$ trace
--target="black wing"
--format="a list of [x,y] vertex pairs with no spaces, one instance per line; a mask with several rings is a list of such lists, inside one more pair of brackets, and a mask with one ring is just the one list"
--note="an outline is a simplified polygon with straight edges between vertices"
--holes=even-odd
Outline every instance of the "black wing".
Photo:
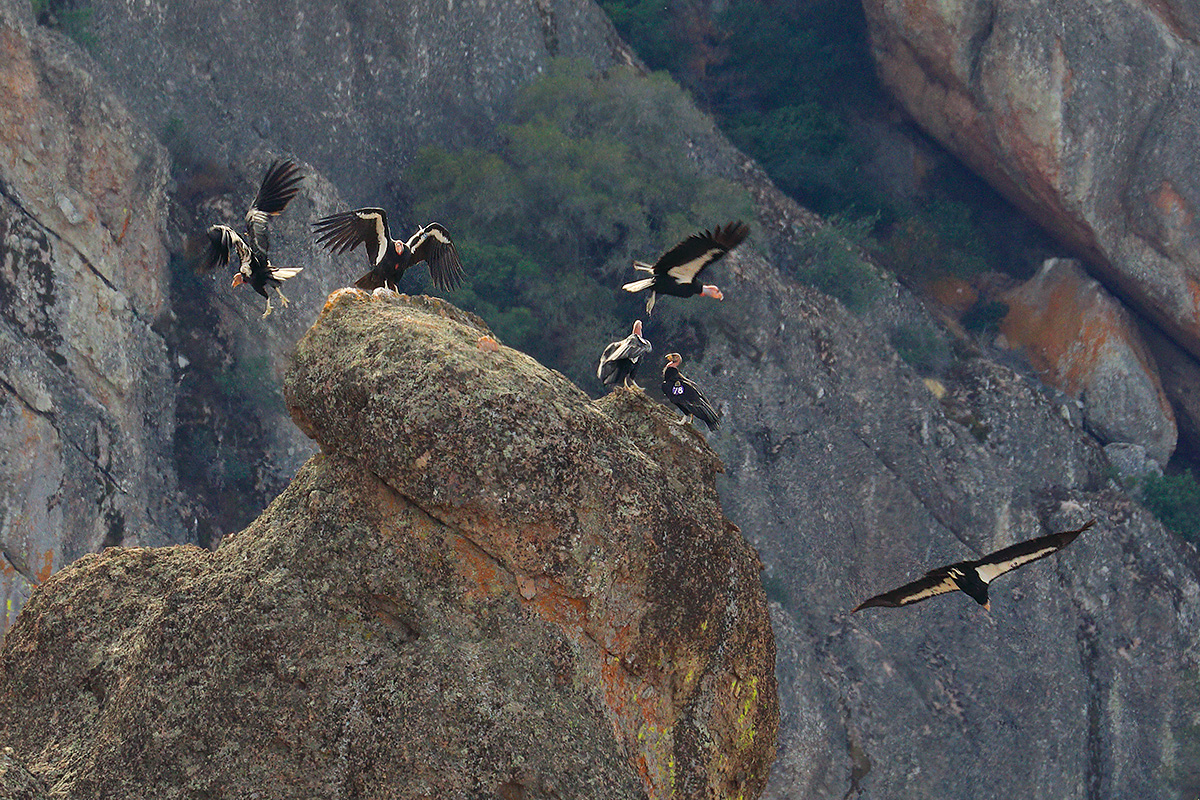
[[206,273],[211,272],[219,267],[227,267],[235,251],[237,256],[239,267],[248,273],[251,258],[250,249],[244,240],[232,229],[225,225],[211,225],[206,233],[210,243],[196,268],[201,272]]
[[892,590],[870,598],[855,607],[852,613],[870,607],[898,607],[921,601],[927,598],[957,590],[958,586],[950,574],[951,566],[946,566],[931,571],[921,578]]
[[366,247],[369,263],[373,268],[381,261],[383,256],[392,245],[385,210],[378,208],[362,208],[328,216],[320,219],[314,224],[319,244],[330,249],[335,254],[342,254],[362,244]]
[[723,229],[720,225],[711,232],[707,231],[691,235],[662,255],[654,265],[654,271],[657,276],[667,275],[679,284],[693,283],[698,275],[710,264],[719,259],[743,241],[749,233],[749,226],[739,221],[726,225]]
[[710,430],[718,430],[721,420],[721,413],[715,409],[697,385],[687,378],[680,375],[675,380],[668,388],[671,401],[682,409],[704,421]]
[[446,228],[441,224],[434,222],[420,228],[409,240],[407,245],[413,253],[412,264],[424,260],[429,264],[430,273],[434,283],[444,291],[451,291],[462,283],[464,272],[455,247]]
[[275,160],[267,169],[255,199],[246,215],[246,226],[250,240],[249,244],[265,252],[270,248],[267,233],[267,219],[282,212],[297,193],[303,177],[297,165],[289,160]]
[[985,557],[974,563],[977,572],[984,583],[989,583],[998,576],[1029,563],[1051,555],[1072,542],[1075,538],[1095,524],[1095,518],[1078,529],[1050,534],[1008,546]]

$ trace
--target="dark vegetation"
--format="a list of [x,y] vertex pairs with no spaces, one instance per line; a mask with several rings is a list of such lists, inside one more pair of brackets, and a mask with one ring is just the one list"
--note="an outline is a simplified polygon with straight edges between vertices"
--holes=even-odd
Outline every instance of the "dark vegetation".
[[1150,474],[1142,479],[1139,486],[1142,502],[1164,525],[1192,543],[1200,545],[1200,487],[1190,469],[1186,468],[1176,474]]
[[96,40],[92,25],[93,10],[87,0],[31,0],[32,11],[37,24],[60,30],[88,50],[95,45]]
[[464,262],[470,265],[465,285],[448,299],[481,315],[505,342],[564,372],[581,386],[594,388],[597,355],[608,341],[627,334],[630,321],[643,315],[644,298],[624,293],[619,286],[635,276],[629,266],[634,259],[654,260],[663,250],[691,232],[735,219],[753,219],[747,193],[727,181],[701,177],[685,150],[687,134],[702,135],[712,124],[692,108],[685,93],[663,73],[644,76],[622,67],[600,76],[592,75],[583,63],[561,60],[518,95],[492,146],[451,151],[433,146],[419,151],[405,178],[414,195],[410,205],[416,218],[450,220]]
[[[996,247],[990,229],[1005,226],[1010,221],[994,209],[1008,205],[949,157],[933,164],[914,194],[897,191],[870,169],[877,145],[866,123],[888,116],[888,102],[875,76],[861,3],[836,0],[736,0],[715,17],[683,0],[600,0],[616,26],[651,68],[669,70],[715,117],[722,130],[744,151],[760,162],[779,187],[810,209],[858,228],[863,249],[902,278],[919,282],[942,273],[967,277],[989,270],[1025,269],[1010,247]],[[810,282],[826,291],[840,282],[826,274]],[[826,271],[837,272],[842,266],[829,264]]]

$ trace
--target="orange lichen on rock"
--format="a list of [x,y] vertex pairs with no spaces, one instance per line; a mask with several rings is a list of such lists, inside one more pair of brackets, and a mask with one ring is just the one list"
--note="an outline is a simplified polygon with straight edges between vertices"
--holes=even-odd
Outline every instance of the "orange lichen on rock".
[[1089,426],[1107,442],[1126,442],[1145,445],[1156,459],[1164,462],[1175,446],[1176,432],[1173,412],[1164,392],[1155,363],[1128,312],[1072,260],[1053,259],[1046,262],[1036,276],[1002,297],[1010,308],[1000,327],[1008,342],[1021,350],[1044,381],[1074,398],[1086,397]]
[[975,304],[979,296],[978,292],[971,283],[961,278],[950,275],[944,275],[939,277],[928,285],[928,291],[934,300],[951,311],[955,317],[960,317]]

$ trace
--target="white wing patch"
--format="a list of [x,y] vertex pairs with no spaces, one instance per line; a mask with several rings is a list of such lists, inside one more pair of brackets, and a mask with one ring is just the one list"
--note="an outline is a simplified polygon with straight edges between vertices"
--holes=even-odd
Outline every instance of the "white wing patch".
[[359,211],[356,213],[359,218],[365,220],[373,220],[375,225],[375,231],[376,251],[373,263],[373,266],[378,265],[383,258],[388,244],[388,237],[386,229],[384,217],[377,212],[364,213]]
[[1036,550],[993,564],[982,564],[977,566],[976,570],[981,580],[986,584],[1001,575],[1025,564],[1049,555],[1061,548],[1059,544],[1047,544],[1047,545]]
[[906,595],[898,600],[899,605],[903,606],[909,604],[934,596],[939,595],[958,590],[959,587],[950,575],[946,575],[940,582],[923,587],[911,594]]
[[229,239],[238,254],[240,265],[239,270],[248,275],[251,268],[251,250],[249,246],[233,229],[223,225],[218,226]]
[[285,280],[293,277],[304,269],[301,267],[285,267],[283,268],[272,268],[271,271],[272,276],[278,279]]
[[701,255],[695,258],[671,268],[666,273],[679,284],[687,284],[692,282],[696,275],[710,263],[727,251],[721,248],[711,248]]

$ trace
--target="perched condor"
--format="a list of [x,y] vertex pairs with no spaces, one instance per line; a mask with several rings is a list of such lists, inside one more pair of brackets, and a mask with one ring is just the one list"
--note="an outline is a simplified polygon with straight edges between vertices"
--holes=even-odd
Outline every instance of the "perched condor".
[[209,272],[229,265],[232,251],[236,251],[240,268],[234,273],[232,287],[248,284],[267,300],[263,318],[273,313],[267,287],[274,286],[282,304],[287,307],[288,301],[281,290],[281,282],[301,272],[301,267],[278,268],[271,265],[268,256],[269,242],[267,228],[268,217],[280,214],[298,191],[303,177],[295,163],[289,160],[276,160],[268,167],[256,196],[245,217],[246,235],[245,240],[228,226],[220,224],[210,226],[207,231],[209,245],[199,265],[200,272]]
[[391,239],[384,210],[377,208],[361,208],[324,217],[314,224],[320,244],[340,255],[364,243],[371,269],[354,283],[356,287],[369,291],[387,285],[395,290],[402,275],[409,267],[426,260],[434,284],[443,291],[451,291],[460,285],[463,279],[463,270],[455,247],[446,228],[435,222],[421,227],[405,242]]
[[663,392],[684,414],[677,424],[691,423],[692,416],[699,417],[713,431],[719,429],[722,413],[714,408],[696,384],[680,373],[678,368],[682,362],[682,358],[677,352],[666,355],[667,364],[664,369],[661,387]]
[[893,590],[870,598],[857,606],[854,612],[871,607],[899,607],[952,591],[961,590],[989,610],[988,586],[992,580],[1014,569],[1053,554],[1070,543],[1080,534],[1095,524],[1094,518],[1078,529],[1046,535],[1009,546],[977,560],[959,562],[931,570],[923,577]]
[[619,381],[627,388],[631,382],[635,388],[640,388],[633,379],[641,357],[652,352],[652,344],[642,336],[642,323],[638,319],[633,325],[631,334],[623,339],[607,345],[600,358],[597,372],[597,376],[605,386],[614,385]]
[[697,295],[723,299],[723,295],[718,286],[700,283],[700,275],[712,263],[718,260],[744,240],[749,234],[749,226],[739,221],[716,227],[714,231],[693,234],[663,254],[653,265],[635,261],[633,265],[637,271],[653,273],[652,277],[637,280],[623,285],[624,290],[634,293],[650,289],[646,304],[647,314],[651,314],[658,294],[686,297]]

